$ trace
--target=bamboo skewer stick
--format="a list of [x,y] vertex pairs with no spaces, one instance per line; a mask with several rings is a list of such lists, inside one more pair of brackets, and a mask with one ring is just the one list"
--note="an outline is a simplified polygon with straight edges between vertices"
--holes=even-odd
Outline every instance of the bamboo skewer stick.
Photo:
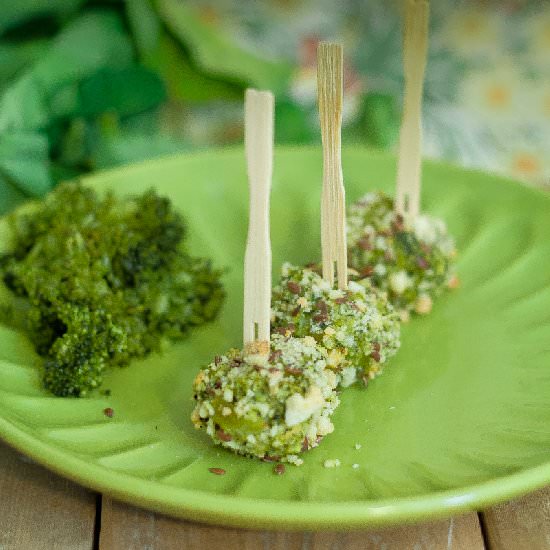
[[339,289],[346,289],[348,281],[347,264],[347,250],[345,220],[345,195],[341,162],[341,136],[343,89],[343,57],[342,46],[338,44],[321,42],[318,48],[318,61],[317,74],[319,111],[323,148],[323,183],[321,205],[322,272],[324,279],[334,286],[335,263]]
[[246,350],[251,353],[268,353],[270,336],[271,282],[271,254],[269,212],[269,205],[272,173],[274,98],[272,92],[247,89],[245,96],[245,146],[250,193],[249,208],[249,223],[244,266],[244,294],[243,343]]
[[423,85],[427,58],[428,40],[429,2],[425,0],[406,0],[403,47],[403,59],[405,83],[404,108],[400,136],[395,207],[397,213],[402,214],[409,223],[414,221],[420,210],[422,131],[421,120]]

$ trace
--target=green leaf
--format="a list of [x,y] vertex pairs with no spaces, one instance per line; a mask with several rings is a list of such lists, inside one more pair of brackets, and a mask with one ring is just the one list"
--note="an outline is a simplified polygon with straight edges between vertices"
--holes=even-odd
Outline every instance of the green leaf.
[[166,94],[163,82],[155,72],[139,65],[134,65],[119,69],[107,68],[101,69],[89,78],[82,82],[80,86],[80,113],[85,116],[96,116],[105,112],[114,111],[120,116],[126,116],[148,110],[160,104],[165,98]]
[[240,48],[231,37],[226,35],[222,28],[215,28],[207,24],[199,18],[193,8],[178,0],[156,0],[155,5],[160,16],[167,27],[184,45],[188,46],[193,60],[202,70],[239,82],[244,86],[251,86],[270,89],[277,93],[286,89],[293,68],[287,63],[277,62],[261,58]]
[[[65,101],[73,99],[75,91],[69,88],[101,68],[110,67],[122,67],[130,63],[133,55],[131,43],[124,30],[122,22],[116,14],[107,12],[86,13],[70,24],[56,37],[48,53],[6,90],[0,100],[0,133],[8,130],[45,129],[54,117],[69,115],[76,103],[69,101],[69,107],[59,105],[56,93],[67,94],[60,97]],[[52,111],[52,103],[55,107]]]
[[28,197],[10,181],[0,173],[0,216],[8,212],[16,206],[27,200]]
[[83,171],[82,169],[77,169],[70,166],[66,166],[60,163],[52,162],[50,166],[50,171],[53,181],[57,184],[64,181],[68,181],[73,180],[77,178],[82,175]]
[[162,30],[162,25],[149,0],[126,0],[126,13],[136,47],[140,55],[143,59],[147,59],[148,55],[154,54],[157,50]]
[[0,135],[0,174],[22,193],[29,196],[41,196],[51,189],[52,183],[48,168],[48,142],[46,137],[38,133],[30,133],[19,132]]
[[9,81],[15,77],[17,73],[32,63],[43,57],[50,44],[50,40],[46,39],[37,39],[39,40],[26,41],[22,43],[15,43],[6,41],[0,42],[0,89],[5,88]]
[[60,134],[57,153],[55,157],[57,164],[66,167],[77,167],[81,168],[88,163],[89,158],[90,140],[90,128],[93,126],[82,117],[79,117],[72,120],[66,130]]
[[141,60],[145,65],[159,73],[165,82],[169,95],[172,99],[194,101],[205,101],[213,99],[234,99],[242,96],[243,86],[204,74],[201,70],[194,66],[187,53],[180,43],[163,28],[162,22],[149,0],[128,0],[126,6],[126,13]]
[[47,15],[60,16],[66,16],[76,12],[85,0],[13,0],[4,2],[0,11],[0,36],[8,29],[24,22],[34,17]]
[[243,87],[205,74],[195,68],[182,48],[168,33],[164,32],[160,38],[157,51],[149,55],[147,63],[151,68],[157,70],[164,78],[170,97],[174,99],[193,101],[206,101],[214,99],[234,99],[242,97]]

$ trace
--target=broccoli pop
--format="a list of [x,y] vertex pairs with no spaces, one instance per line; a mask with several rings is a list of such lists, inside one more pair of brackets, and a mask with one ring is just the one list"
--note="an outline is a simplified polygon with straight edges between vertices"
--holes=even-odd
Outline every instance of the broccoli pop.
[[214,442],[238,453],[270,460],[277,460],[301,464],[299,453],[317,445],[324,436],[334,430],[329,418],[339,402],[335,389],[337,381],[334,373],[326,368],[327,351],[312,338],[295,338],[288,335],[275,335],[270,339],[271,257],[269,233],[269,194],[271,182],[273,131],[273,97],[271,93],[247,90],[245,106],[245,141],[250,188],[250,219],[245,261],[245,286],[243,332],[244,350],[235,349],[215,358],[212,363],[200,371],[194,382],[194,389],[196,405],[191,418],[197,428],[205,428]]
[[[300,268],[284,264],[281,283],[274,289],[272,320],[275,330],[300,337],[311,336],[328,349],[328,366],[337,373],[340,386],[346,387],[360,377],[366,382],[381,371],[381,365],[396,352],[399,346],[399,325],[397,316],[388,302],[385,295],[373,289],[368,281],[348,283],[345,223],[344,191],[341,164],[341,148],[340,137],[342,102],[342,47],[336,44],[321,43],[318,52],[318,81],[319,107],[323,142],[324,168],[322,199],[322,276],[313,268]],[[335,262],[336,266],[338,288],[334,288]]]
[[347,228],[350,266],[360,278],[369,277],[373,285],[388,292],[390,300],[401,313],[403,319],[407,319],[410,310],[423,315],[431,310],[433,300],[445,287],[455,288],[459,281],[454,273],[453,260],[456,253],[453,240],[448,234],[445,223],[441,220],[419,214],[421,173],[421,116],[422,92],[427,53],[428,20],[429,4],[424,0],[408,0],[406,7],[404,44],[405,102],[401,129],[395,205],[390,197],[382,193],[370,192],[350,207]]

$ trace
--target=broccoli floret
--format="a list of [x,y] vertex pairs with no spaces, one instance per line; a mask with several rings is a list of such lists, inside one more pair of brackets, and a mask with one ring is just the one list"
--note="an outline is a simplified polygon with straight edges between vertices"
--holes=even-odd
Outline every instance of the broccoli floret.
[[56,395],[82,396],[100,385],[104,369],[112,365],[124,366],[132,359],[160,349],[163,339],[177,340],[186,336],[191,329],[215,318],[226,296],[220,281],[221,272],[213,268],[210,261],[190,256],[185,247],[186,228],[180,215],[172,209],[170,201],[150,191],[138,197],[116,198],[112,193],[100,198],[94,191],[79,184],[72,183],[59,186],[36,210],[12,214],[13,250],[0,257],[0,277],[18,299],[12,302],[25,303],[26,329],[38,353],[45,358],[43,379],[46,388]]
[[114,324],[110,314],[102,310],[91,311],[88,307],[80,307],[66,304],[62,311],[58,311],[65,329],[61,336],[57,337],[49,350],[47,358],[44,363],[43,381],[46,388],[56,395],[61,396],[84,396],[90,391],[100,386],[102,382],[102,373],[108,365],[111,358],[126,352],[127,348],[127,336],[120,326]]

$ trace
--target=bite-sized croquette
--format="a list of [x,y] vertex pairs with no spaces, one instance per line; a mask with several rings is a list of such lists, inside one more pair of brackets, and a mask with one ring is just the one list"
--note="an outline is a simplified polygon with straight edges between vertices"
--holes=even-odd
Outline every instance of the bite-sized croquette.
[[442,220],[425,215],[418,215],[409,228],[401,216],[395,213],[393,199],[382,192],[371,192],[349,207],[347,221],[348,253],[349,264],[357,278],[369,278],[374,286],[387,292],[390,301],[406,320],[410,311],[420,314],[430,313],[433,301],[446,288],[453,288],[459,284],[454,268],[455,248],[453,239],[449,236],[446,225]]
[[274,334],[270,343],[263,343],[270,350],[246,350],[233,349],[218,357],[198,374],[194,382],[195,406],[192,415],[192,421],[197,428],[205,428],[208,435],[218,444],[240,454],[269,460],[301,464],[300,453],[317,446],[323,437],[334,430],[330,417],[340,402],[336,393],[337,377],[332,369],[327,368],[327,353],[312,337],[296,338]]
[[350,282],[347,290],[334,289],[314,269],[295,267],[286,263],[282,269],[282,279],[273,291],[272,312],[272,330],[290,334],[297,337],[311,336],[328,351],[327,365],[338,375],[338,384],[345,388],[360,378],[365,382],[379,374],[389,358],[395,354],[400,344],[400,329],[399,318],[384,293],[372,288],[369,281]]

